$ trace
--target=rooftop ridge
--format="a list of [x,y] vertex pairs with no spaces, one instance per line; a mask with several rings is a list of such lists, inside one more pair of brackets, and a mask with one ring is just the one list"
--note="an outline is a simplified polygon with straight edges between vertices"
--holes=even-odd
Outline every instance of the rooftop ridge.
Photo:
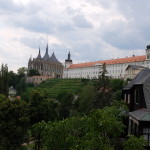
[[105,64],[103,63],[110,64],[119,64],[126,63],[135,62],[142,61],[146,60],[146,55],[142,55],[140,56],[136,56],[128,57],[113,59],[105,60],[90,62],[89,62],[74,64],[70,65],[69,69],[70,67],[70,69],[75,68],[90,67],[97,63]]

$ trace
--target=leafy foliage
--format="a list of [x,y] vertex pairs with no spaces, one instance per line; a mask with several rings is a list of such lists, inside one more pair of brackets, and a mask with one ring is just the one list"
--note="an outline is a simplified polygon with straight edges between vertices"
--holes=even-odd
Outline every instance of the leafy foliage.
[[4,65],[2,64],[0,72],[0,94],[4,94],[4,95],[8,96],[8,69],[7,65]]
[[112,89],[114,92],[118,90],[121,90],[123,88],[124,80],[122,79],[111,79],[110,85]]
[[8,83],[9,87],[12,86],[15,88],[16,88],[16,86],[19,82],[20,79],[19,79],[17,74],[12,71],[9,71],[8,74]]
[[59,115],[60,119],[65,119],[70,116],[70,114],[73,102],[74,98],[73,94],[66,93],[62,98],[62,99],[59,100],[60,104],[59,111]]
[[40,75],[40,74],[37,69],[30,69],[28,73],[28,76],[36,76]]
[[22,67],[18,69],[17,72],[17,73],[20,78],[25,77],[25,76],[27,73],[27,68],[26,67]]
[[146,146],[146,142],[143,138],[143,137],[138,138],[132,135],[131,135],[127,141],[125,141],[124,146],[124,150],[145,150],[144,146]]
[[122,91],[120,90],[116,90],[118,91],[113,92],[112,97],[113,100],[121,101],[121,97]]
[[110,83],[110,79],[107,75],[106,77],[107,72],[106,68],[106,64],[104,62],[102,69],[102,71],[100,71],[100,74],[98,79],[96,83],[95,84],[95,96],[94,107],[97,108],[104,108],[106,106],[110,106],[112,101],[112,93]]
[[68,118],[64,120],[60,121],[54,122],[43,123],[42,128],[41,127],[41,123],[38,123],[37,126],[40,126],[39,128],[42,139],[41,140],[44,147],[51,150],[60,149],[72,150],[79,149],[92,149],[96,150],[103,149],[114,149],[111,141],[112,141],[113,138],[117,138],[121,133],[122,132],[124,127],[121,120],[120,116],[118,115],[120,112],[118,108],[118,107],[113,106],[111,107],[107,107],[103,109],[99,110],[93,110],[90,114],[89,116]]
[[0,144],[0,149],[7,150],[16,150],[25,140],[27,135],[27,131],[29,126],[29,116],[28,105],[24,102],[17,100],[12,101],[8,100],[4,101],[3,101],[0,106]]
[[78,111],[82,114],[85,115],[89,114],[90,111],[94,108],[93,104],[94,98],[95,100],[94,87],[92,86],[88,85],[84,87],[79,95],[78,101],[78,105],[77,110]]
[[52,99],[45,99],[44,94],[40,92],[35,90],[34,92],[33,90],[30,100],[30,105],[29,103],[30,108],[31,124],[36,124],[34,123],[41,122],[42,120],[46,121],[50,121],[50,120],[52,121],[57,119],[58,117],[58,102]]

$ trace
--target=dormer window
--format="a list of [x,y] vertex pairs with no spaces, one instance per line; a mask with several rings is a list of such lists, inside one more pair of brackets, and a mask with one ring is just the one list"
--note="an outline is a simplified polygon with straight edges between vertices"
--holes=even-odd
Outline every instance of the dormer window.
[[140,90],[139,89],[135,89],[134,94],[134,101],[137,105],[139,103],[140,97]]

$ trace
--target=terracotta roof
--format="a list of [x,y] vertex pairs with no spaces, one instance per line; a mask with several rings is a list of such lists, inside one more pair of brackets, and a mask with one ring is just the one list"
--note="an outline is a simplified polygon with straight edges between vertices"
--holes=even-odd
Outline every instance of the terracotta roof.
[[[31,76],[31,78],[35,78],[33,77],[38,78],[46,77],[51,78],[53,76]],[[30,78],[30,77],[29,76],[29,78]]]
[[70,65],[69,69],[78,68],[91,67],[96,65],[97,63],[102,64],[106,63],[107,64],[116,64],[129,63],[134,62],[145,61],[146,59],[146,55],[142,55],[144,56],[138,56],[130,57],[115,59],[107,60],[92,62],[82,63],[78,64],[74,64]]

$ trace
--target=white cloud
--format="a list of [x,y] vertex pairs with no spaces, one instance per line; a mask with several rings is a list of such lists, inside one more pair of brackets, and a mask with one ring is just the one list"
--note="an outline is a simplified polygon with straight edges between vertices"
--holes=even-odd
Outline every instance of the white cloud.
[[47,41],[47,36],[48,34],[49,48],[49,53],[55,52],[57,58],[62,61],[66,59],[68,51],[70,50],[72,54],[72,58],[75,62],[92,61],[102,59],[107,59],[121,57],[128,55],[137,55],[144,54],[144,50],[146,46],[150,41],[150,35],[149,30],[150,22],[148,16],[150,9],[150,1],[144,1],[136,0],[132,1],[126,0],[127,1],[109,0],[73,0],[75,1],[67,0],[16,0],[0,0],[0,18],[1,22],[0,27],[0,55],[1,59],[0,63],[7,63],[10,69],[17,70],[18,67],[26,66],[30,55],[37,56],[39,46],[41,47],[42,55],[44,55]]

